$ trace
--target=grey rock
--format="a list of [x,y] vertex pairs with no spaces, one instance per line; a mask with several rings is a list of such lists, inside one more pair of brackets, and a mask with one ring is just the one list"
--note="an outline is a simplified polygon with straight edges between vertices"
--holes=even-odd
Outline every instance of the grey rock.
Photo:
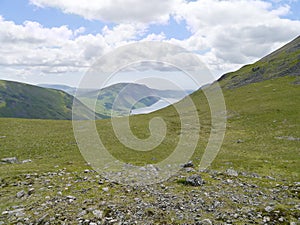
[[103,211],[97,210],[95,210],[92,212],[94,216],[98,219],[101,219],[103,215]]
[[193,167],[194,167],[194,163],[193,165],[192,161],[187,162],[185,165],[184,163],[182,167],[184,168]]
[[189,173],[197,171],[195,169],[191,167],[187,167],[186,169],[185,167],[185,172]]
[[225,172],[226,175],[231,176],[237,177],[238,176],[238,172],[233,169],[227,169]]
[[28,191],[28,195],[32,195],[34,193],[35,189],[34,188],[30,188]]
[[266,222],[264,223],[269,222],[271,221],[271,218],[268,216],[264,216],[263,218],[263,222]]
[[37,224],[41,225],[39,224],[45,224],[47,219],[50,217],[48,216],[50,215],[46,214],[44,215],[40,218],[38,219]]
[[81,211],[77,216],[78,217],[82,217],[87,214],[87,211],[85,210]]
[[200,224],[203,225],[212,225],[213,224],[210,219],[205,219],[201,221]]
[[75,200],[76,200],[76,197],[70,195],[65,197],[68,199]]
[[19,191],[16,195],[17,198],[23,198],[21,197],[25,196],[25,191],[23,190],[21,191]]
[[300,138],[289,136],[278,136],[280,137],[275,137],[276,139],[281,140],[296,141],[300,141]]
[[18,159],[15,157],[11,157],[9,158],[3,158],[2,157],[1,162],[5,163],[12,164],[18,163]]
[[201,186],[205,183],[203,179],[202,179],[200,175],[195,174],[186,178],[186,183],[193,186]]
[[101,189],[105,192],[108,192],[109,190],[109,188],[107,187],[105,187]]
[[265,211],[268,212],[268,213],[273,211],[275,209],[271,206],[267,206],[266,208],[265,206]]
[[18,212],[14,215],[19,218],[26,216],[24,215],[26,214],[22,211]]
[[22,160],[21,163],[23,164],[27,163],[31,163],[33,161],[30,159],[25,159],[27,160]]

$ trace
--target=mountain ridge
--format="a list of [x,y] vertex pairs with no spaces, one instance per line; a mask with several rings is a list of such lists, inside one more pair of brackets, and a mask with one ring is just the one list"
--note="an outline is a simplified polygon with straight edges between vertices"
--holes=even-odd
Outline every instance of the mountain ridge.
[[230,89],[240,87],[249,84],[259,82],[270,79],[286,76],[300,76],[300,35],[290,42],[259,60],[252,64],[246,65],[242,67],[238,70],[234,72],[227,73],[222,76],[217,80],[220,84],[222,88],[228,88]]
[[[74,99],[80,108],[85,116],[78,116],[77,119],[84,119],[89,118],[94,113],[86,107],[76,99],[72,96],[62,91],[34,86],[35,85],[26,84],[19,82],[0,80],[0,117],[16,118],[39,119],[47,119],[68,120],[72,120],[72,107]],[[101,115],[96,115],[96,118],[101,118]]]

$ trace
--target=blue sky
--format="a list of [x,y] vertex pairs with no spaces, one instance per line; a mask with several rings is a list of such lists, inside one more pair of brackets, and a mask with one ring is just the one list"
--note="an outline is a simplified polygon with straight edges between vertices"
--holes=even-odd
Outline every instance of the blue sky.
[[[76,86],[89,67],[100,57],[120,46],[146,40],[166,42],[183,47],[199,56],[216,78],[227,72],[237,69],[245,64],[251,63],[300,35],[300,1],[295,0],[283,1],[278,0],[266,1],[224,0],[196,0],[192,1],[176,0],[154,0],[150,3],[145,0],[118,0],[114,1],[104,0],[94,0],[88,1],[76,0],[72,1],[44,0],[0,0],[0,40],[3,44],[0,48],[0,79],[12,80],[30,83],[58,83]],[[130,80],[128,73],[126,79]]]
[[[104,26],[111,28],[117,24],[113,22],[108,22],[96,20],[89,20],[77,15],[64,13],[60,10],[56,8],[40,8],[32,4],[27,0],[0,0],[0,14],[7,20],[13,21],[17,24],[22,24],[26,21],[35,21],[41,24],[45,27],[57,27],[67,25],[70,29],[75,30],[81,27],[85,27],[86,29],[85,34],[95,34],[100,33]],[[186,28],[184,21],[177,23],[174,18],[170,18],[170,20],[164,25],[158,24],[160,25],[153,24],[150,29],[150,33],[151,32],[159,34],[159,33],[164,32],[167,38],[174,38],[182,40],[183,39],[189,37],[190,33]]]

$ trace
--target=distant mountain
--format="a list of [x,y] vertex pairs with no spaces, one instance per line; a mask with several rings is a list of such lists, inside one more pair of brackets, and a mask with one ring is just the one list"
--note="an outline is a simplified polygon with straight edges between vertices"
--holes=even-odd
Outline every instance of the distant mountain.
[[75,87],[71,87],[66,85],[52,84],[38,84],[37,86],[45,88],[55,89],[56,90],[60,90],[65,92],[71,95],[74,95],[76,93],[76,89]]
[[[127,112],[131,110],[140,109],[145,108],[151,106],[156,103],[161,99],[177,99],[179,100],[183,98],[188,94],[194,92],[190,90],[185,91],[171,90],[159,90],[150,88],[145,85],[140,84],[128,83],[118,83],[104,88],[100,91],[91,89],[80,89],[76,90],[76,88],[64,85],[48,84],[39,84],[38,86],[52,89],[61,90],[70,94],[74,96],[77,90],[77,97],[86,105],[93,110],[93,105],[95,98],[97,98],[96,111],[101,114],[105,117],[110,117],[112,113],[112,109],[114,102],[121,91],[124,90],[120,99],[119,100],[118,105],[113,113],[115,115],[123,115]],[[147,97],[140,100],[141,96],[149,96]]]
[[[72,108],[74,97],[62,91],[44,88],[39,87],[27,84],[9,81],[0,80],[0,117],[20,118],[43,119],[57,119],[68,120],[72,119]],[[84,115],[93,115],[91,110],[90,110],[85,106],[77,100],[75,100],[79,105]],[[78,119],[85,119],[86,117],[79,116]]]
[[157,102],[160,98],[154,91],[145,85],[130,83],[119,83],[106,87],[102,89],[88,92],[80,92],[78,99],[90,108],[93,109],[93,105],[96,98],[97,99],[96,108],[95,107],[96,112],[110,117],[112,115],[117,116],[127,114],[130,110],[150,106]]
[[240,87],[249,84],[271,79],[280,77],[289,76],[300,76],[300,36],[276,51],[266,56],[260,60],[253,64],[245,66],[235,72],[228,73],[222,76],[219,80],[222,87],[231,89],[232,88]]

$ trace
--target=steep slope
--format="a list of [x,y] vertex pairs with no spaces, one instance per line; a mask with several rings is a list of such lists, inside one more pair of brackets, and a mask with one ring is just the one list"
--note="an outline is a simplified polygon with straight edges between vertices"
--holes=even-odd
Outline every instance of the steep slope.
[[[41,119],[72,119],[72,106],[74,97],[64,92],[56,90],[43,88],[21,83],[9,81],[0,81],[0,117],[22,118]],[[91,115],[92,112],[86,107],[80,103],[78,104],[81,105],[81,109],[84,115]],[[78,117],[78,119],[84,119],[85,116],[82,117]]]
[[[178,173],[162,183],[147,186],[137,185],[119,185],[97,174],[87,165],[78,149],[70,121],[56,121],[9,119],[0,119],[0,140],[2,157],[16,157],[20,160],[32,159],[32,163],[0,164],[0,177],[1,182],[0,199],[1,220],[6,224],[14,224],[21,220],[19,213],[25,213],[29,221],[53,222],[52,218],[77,223],[87,218],[91,221],[99,221],[98,214],[105,214],[104,219],[122,222],[122,218],[131,224],[138,221],[143,225],[145,221],[155,224],[190,224],[201,223],[214,224],[296,224],[299,220],[299,198],[300,160],[299,148],[300,134],[300,120],[299,116],[300,94],[299,78],[292,72],[280,77],[273,76],[260,82],[251,82],[246,85],[234,86],[240,88],[224,88],[224,94],[227,110],[227,128],[223,144],[216,158],[207,170],[199,171],[197,167],[206,148],[212,128],[210,111],[208,103],[202,89],[190,95],[196,105],[201,127],[198,144],[191,159],[195,168],[182,168]],[[125,146],[115,134],[110,120],[96,120],[99,137],[106,148],[116,158],[107,165],[115,164],[117,160],[143,166],[143,170],[147,169],[146,164],[157,164],[170,156],[176,148],[182,135],[181,127],[183,119],[190,130],[197,128],[188,108],[179,116],[174,107],[171,106],[150,114],[130,117],[131,130],[138,138],[147,139],[151,134],[148,123],[156,116],[164,119],[168,131],[162,143],[151,151],[136,151]],[[186,147],[193,146],[193,143],[186,143]],[[46,184],[52,184],[48,188],[44,188]],[[276,67],[271,70],[276,74]],[[286,59],[291,58],[288,52]],[[33,209],[40,213],[32,213]],[[280,65],[277,71],[282,71]],[[121,123],[123,118],[117,118]]]
[[252,83],[254,83],[270,79],[275,78],[286,76],[300,76],[300,36],[295,39],[286,45],[274,52],[270,54],[253,64],[244,66],[240,70],[223,75],[219,80],[222,87],[227,88],[234,88],[243,86]]

